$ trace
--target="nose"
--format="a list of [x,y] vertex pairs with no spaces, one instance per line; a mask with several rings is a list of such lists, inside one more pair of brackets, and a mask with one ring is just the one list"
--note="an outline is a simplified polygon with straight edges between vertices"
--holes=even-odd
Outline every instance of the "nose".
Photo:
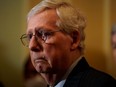
[[35,35],[34,34],[29,43],[29,49],[32,51],[37,52],[42,50],[42,46],[38,40],[37,39]]

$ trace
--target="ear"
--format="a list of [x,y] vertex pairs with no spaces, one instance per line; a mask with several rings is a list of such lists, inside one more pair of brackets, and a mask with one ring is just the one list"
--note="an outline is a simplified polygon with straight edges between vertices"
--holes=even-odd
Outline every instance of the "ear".
[[73,40],[71,46],[71,50],[73,50],[77,49],[78,45],[79,47],[80,39],[80,33],[77,31],[73,31],[71,34],[71,36]]

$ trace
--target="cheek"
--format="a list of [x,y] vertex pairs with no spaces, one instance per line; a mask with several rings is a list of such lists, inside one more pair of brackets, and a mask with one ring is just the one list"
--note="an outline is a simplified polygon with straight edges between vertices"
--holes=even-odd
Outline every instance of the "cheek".
[[65,52],[69,52],[71,47],[71,43],[72,41],[70,36],[69,35],[65,35],[61,34],[59,35],[57,35],[49,40],[50,44],[44,44],[44,48],[45,52],[49,55],[54,55],[55,54],[57,56],[61,54],[64,54]]
[[[44,50],[44,54],[49,57],[56,56],[60,56],[64,54],[64,53],[69,51],[70,50],[70,46],[66,41],[60,40],[62,41],[58,40],[54,40],[53,42],[52,40],[52,44],[44,44],[43,48]],[[67,44],[66,45],[66,43],[67,43]]]
[[[70,44],[67,42],[63,40],[56,40],[52,41],[54,43],[50,44],[45,44],[44,47],[44,53],[48,59],[49,62],[52,66],[52,64],[56,64],[56,65],[62,62],[62,61],[65,62],[66,61],[65,57],[66,59],[68,55],[70,50]],[[67,44],[66,45],[66,43],[67,43]]]
[[33,52],[30,51],[30,55],[31,61],[33,66],[35,67],[33,55]]
[[56,56],[57,47],[56,49],[55,45],[51,44],[53,45],[50,45],[46,44],[45,46],[44,44],[44,48],[43,52],[47,59],[48,59],[48,63],[49,62],[53,61],[53,57]]

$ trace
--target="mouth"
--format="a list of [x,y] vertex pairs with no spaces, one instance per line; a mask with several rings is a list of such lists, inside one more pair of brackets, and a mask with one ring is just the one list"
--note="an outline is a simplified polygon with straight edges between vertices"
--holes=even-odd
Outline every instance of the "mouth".
[[35,63],[46,62],[48,61],[44,58],[46,57],[41,57],[36,59],[35,58]]

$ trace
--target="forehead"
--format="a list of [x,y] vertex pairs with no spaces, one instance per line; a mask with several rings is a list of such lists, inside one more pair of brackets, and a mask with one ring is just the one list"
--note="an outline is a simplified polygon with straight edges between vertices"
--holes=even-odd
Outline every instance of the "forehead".
[[36,14],[30,18],[29,19],[27,23],[27,29],[31,30],[29,29],[31,29],[43,27],[46,28],[57,28],[57,27],[56,23],[59,18],[56,12],[56,10],[52,9],[48,9],[50,10],[46,10],[41,12],[37,14]]

